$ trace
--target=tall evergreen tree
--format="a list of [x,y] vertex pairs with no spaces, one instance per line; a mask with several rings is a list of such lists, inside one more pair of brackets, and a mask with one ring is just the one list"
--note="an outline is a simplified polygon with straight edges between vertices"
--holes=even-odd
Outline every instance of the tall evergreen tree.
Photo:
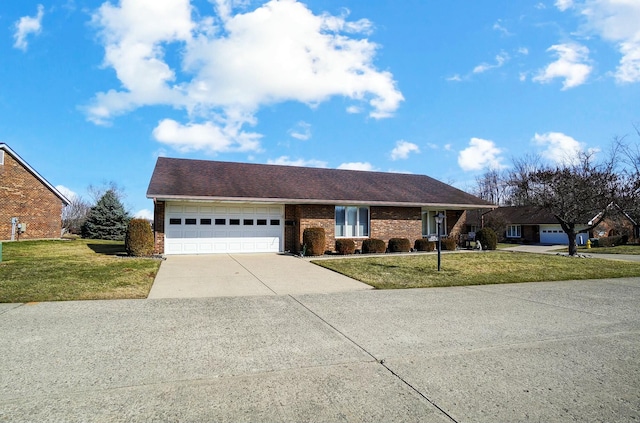
[[131,218],[125,210],[117,194],[113,189],[109,189],[98,201],[96,205],[91,208],[82,229],[82,235],[84,238],[113,240],[124,240],[128,223]]

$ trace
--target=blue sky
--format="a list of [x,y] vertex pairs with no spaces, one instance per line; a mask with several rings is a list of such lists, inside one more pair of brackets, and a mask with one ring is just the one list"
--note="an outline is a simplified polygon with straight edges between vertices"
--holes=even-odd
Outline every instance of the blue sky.
[[468,190],[487,167],[508,168],[512,158],[537,153],[552,163],[580,149],[606,150],[614,136],[630,133],[640,120],[640,0],[520,0],[516,1],[344,0],[275,1],[201,0],[40,1],[20,0],[0,4],[0,142],[5,142],[43,176],[62,191],[88,198],[86,188],[114,181],[126,192],[125,205],[134,214],[149,215],[154,205],[144,196],[157,156],[161,156],[426,174]]

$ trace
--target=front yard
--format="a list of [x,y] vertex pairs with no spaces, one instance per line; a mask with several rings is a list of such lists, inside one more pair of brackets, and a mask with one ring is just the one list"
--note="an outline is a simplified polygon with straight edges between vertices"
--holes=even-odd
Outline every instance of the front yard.
[[160,264],[160,260],[124,257],[124,242],[79,239],[66,241],[28,241],[3,243],[3,259],[0,263],[0,302],[30,302],[74,300],[146,298],[152,285]]
[[328,268],[380,289],[414,288],[456,286],[545,281],[631,277],[640,276],[640,263],[632,262],[614,261],[592,258],[578,258],[541,254],[490,251],[478,252],[443,254],[441,272],[437,272],[437,258],[436,254],[404,255],[395,255],[376,257],[360,257],[323,260],[315,260],[315,264]]

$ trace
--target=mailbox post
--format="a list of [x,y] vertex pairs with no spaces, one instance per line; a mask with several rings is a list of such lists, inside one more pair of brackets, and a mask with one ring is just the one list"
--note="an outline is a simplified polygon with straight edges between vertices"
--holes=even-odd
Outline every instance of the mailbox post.
[[439,214],[435,216],[435,218],[437,225],[437,237],[438,241],[437,246],[437,271],[439,272],[441,269],[441,224],[442,224],[444,220],[444,215],[441,213],[437,213]]

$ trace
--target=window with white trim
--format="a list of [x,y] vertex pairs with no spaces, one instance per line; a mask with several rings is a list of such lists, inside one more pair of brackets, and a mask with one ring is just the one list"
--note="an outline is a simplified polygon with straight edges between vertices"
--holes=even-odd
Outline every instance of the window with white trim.
[[509,225],[507,228],[506,233],[506,237],[509,238],[520,238],[521,236],[521,225]]
[[335,237],[369,237],[369,207],[351,206],[335,206]]
[[0,150],[0,165],[4,165],[4,151],[2,150]]

